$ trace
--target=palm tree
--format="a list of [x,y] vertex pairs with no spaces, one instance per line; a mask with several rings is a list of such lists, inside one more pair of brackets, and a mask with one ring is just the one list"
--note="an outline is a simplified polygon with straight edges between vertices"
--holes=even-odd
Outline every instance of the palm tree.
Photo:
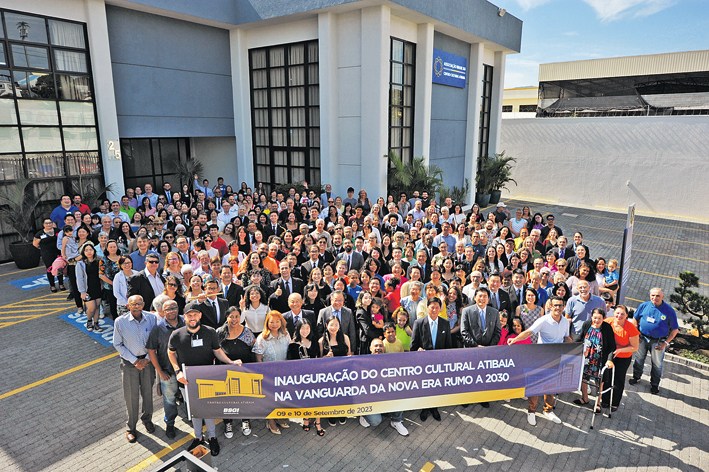
[[387,157],[391,165],[389,170],[388,183],[390,193],[397,195],[404,191],[409,195],[415,190],[422,192],[426,191],[431,196],[437,194],[443,186],[443,172],[437,165],[427,165],[424,157],[413,157],[411,164],[405,164],[395,152],[391,151],[386,157]]

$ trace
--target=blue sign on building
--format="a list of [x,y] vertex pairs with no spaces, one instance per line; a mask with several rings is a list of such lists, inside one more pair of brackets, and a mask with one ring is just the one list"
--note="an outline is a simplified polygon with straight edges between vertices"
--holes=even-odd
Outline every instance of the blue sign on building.
[[465,88],[467,73],[467,59],[463,57],[433,48],[433,64],[432,79],[433,83],[452,86],[461,88]]

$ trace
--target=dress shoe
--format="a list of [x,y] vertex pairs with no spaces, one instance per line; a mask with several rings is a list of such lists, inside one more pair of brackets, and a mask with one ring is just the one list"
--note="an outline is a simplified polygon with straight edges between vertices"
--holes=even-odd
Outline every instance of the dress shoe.
[[656,395],[658,395],[660,391],[659,388],[659,386],[651,386],[651,391],[650,389],[651,394]]
[[189,445],[187,448],[188,451],[191,451],[202,444],[202,438],[195,438]]
[[429,415],[429,411],[427,409],[423,409],[420,413],[420,418],[422,422],[426,421]]
[[151,434],[155,432],[155,425],[150,421],[148,421],[144,423],[144,424],[146,431]]
[[176,433],[174,425],[167,425],[165,430],[166,436],[169,439],[174,439],[176,435]]
[[440,422],[441,421],[441,417],[437,409],[438,408],[435,408],[431,409],[431,415],[434,419],[435,420]]
[[489,402],[480,402],[481,407],[485,408],[489,408],[490,406]]
[[641,380],[637,378],[632,377],[634,378],[629,379],[628,382],[630,385],[634,385],[638,383]]
[[209,438],[209,442],[210,452],[212,456],[217,456],[220,452],[220,447],[218,441],[216,437],[211,437],[213,438]]
[[126,431],[126,439],[127,439],[129,443],[135,443],[137,439],[137,432],[135,431]]

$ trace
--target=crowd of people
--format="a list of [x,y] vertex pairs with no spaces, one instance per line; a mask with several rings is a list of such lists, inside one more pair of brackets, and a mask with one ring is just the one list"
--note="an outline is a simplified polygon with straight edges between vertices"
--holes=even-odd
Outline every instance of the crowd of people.
[[[568,239],[551,214],[534,213],[527,205],[511,214],[503,202],[485,216],[476,204],[467,214],[458,203],[416,191],[370,200],[365,190],[348,189],[346,197],[336,195],[328,184],[320,196],[311,190],[265,193],[242,184],[236,192],[220,178],[215,186],[195,175],[193,186],[174,191],[168,183],[156,194],[150,184],[127,190],[120,202],[107,200],[92,211],[76,196],[65,195],[33,240],[43,255],[51,291],[64,290],[66,277],[70,282],[70,297],[87,317],[86,329],[101,333],[100,319],[107,316],[115,320],[113,344],[119,352],[127,414],[126,439],[135,443],[138,418],[152,434],[152,392],[156,377],[163,397],[167,438],[174,438],[181,384],[187,384],[180,366],[219,363],[237,364],[524,343],[554,343],[578,341],[584,343],[584,380],[593,383],[604,365],[615,366],[614,396],[604,395],[600,406],[617,410],[633,353],[637,351],[631,384],[639,380],[647,352],[652,354],[651,392],[658,393],[664,349],[678,331],[676,315],[657,288],[651,290],[651,299],[634,312],[614,302],[618,286],[618,261],[598,256],[593,259],[580,231]],[[196,438],[190,448],[201,442],[204,423],[212,454],[219,454],[214,419],[192,418]],[[562,422],[554,413],[554,395],[544,395],[543,414],[554,423]],[[302,428],[323,437],[326,431],[318,418],[304,419]],[[392,412],[389,425],[403,436],[409,435],[400,412]],[[286,421],[268,420],[265,427],[275,435],[291,425]],[[528,398],[528,423],[536,425],[537,397]],[[382,421],[381,415],[360,416],[361,427],[374,427]],[[436,407],[420,411],[420,420],[442,420]],[[224,437],[234,437],[233,421],[224,420]],[[347,422],[345,417],[327,419],[330,427]],[[242,435],[251,434],[251,421],[241,423]],[[587,388],[575,404],[589,404]]]

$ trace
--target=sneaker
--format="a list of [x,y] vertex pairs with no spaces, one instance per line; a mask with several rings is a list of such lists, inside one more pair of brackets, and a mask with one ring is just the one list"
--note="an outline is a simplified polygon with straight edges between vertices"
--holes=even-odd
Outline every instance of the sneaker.
[[536,414],[534,413],[528,413],[527,420],[530,425],[535,426],[536,426]]
[[369,428],[371,426],[369,422],[363,417],[365,416],[360,416],[359,418],[359,422],[361,426],[365,428]]
[[224,434],[225,438],[229,439],[233,437],[233,428],[232,423],[225,423],[225,430]]
[[552,421],[557,424],[561,424],[562,422],[555,414],[553,411],[547,412],[545,410],[544,414],[546,417]]
[[99,333],[105,332],[103,331],[105,330],[101,327],[100,326],[98,322],[96,322],[95,324],[94,322],[93,331]]
[[341,425],[345,425],[347,421],[347,418],[345,417],[343,417],[339,419],[339,424]]
[[641,380],[637,378],[632,377],[634,378],[629,379],[628,383],[631,385],[634,385],[636,384]]
[[211,455],[213,456],[217,456],[218,455],[220,451],[220,447],[218,441],[216,437],[211,437],[213,438],[209,438],[209,446],[211,451]]
[[398,422],[390,421],[390,426],[396,430],[401,436],[408,436],[409,434],[408,430],[405,427],[402,422]]
[[248,420],[242,420],[241,429],[242,427],[242,435],[247,436],[251,434],[251,430],[250,421]]
[[336,419],[334,418],[328,418],[328,423],[329,425],[334,427],[337,423]]
[[656,395],[658,395],[660,391],[659,388],[659,386],[651,386],[651,391],[650,389],[651,394]]
[[188,451],[191,451],[198,446],[200,446],[202,443],[202,438],[195,438],[189,445],[187,448]]
[[90,320],[88,321],[87,322],[86,327],[87,331],[92,332],[94,331],[93,324],[94,323]]

